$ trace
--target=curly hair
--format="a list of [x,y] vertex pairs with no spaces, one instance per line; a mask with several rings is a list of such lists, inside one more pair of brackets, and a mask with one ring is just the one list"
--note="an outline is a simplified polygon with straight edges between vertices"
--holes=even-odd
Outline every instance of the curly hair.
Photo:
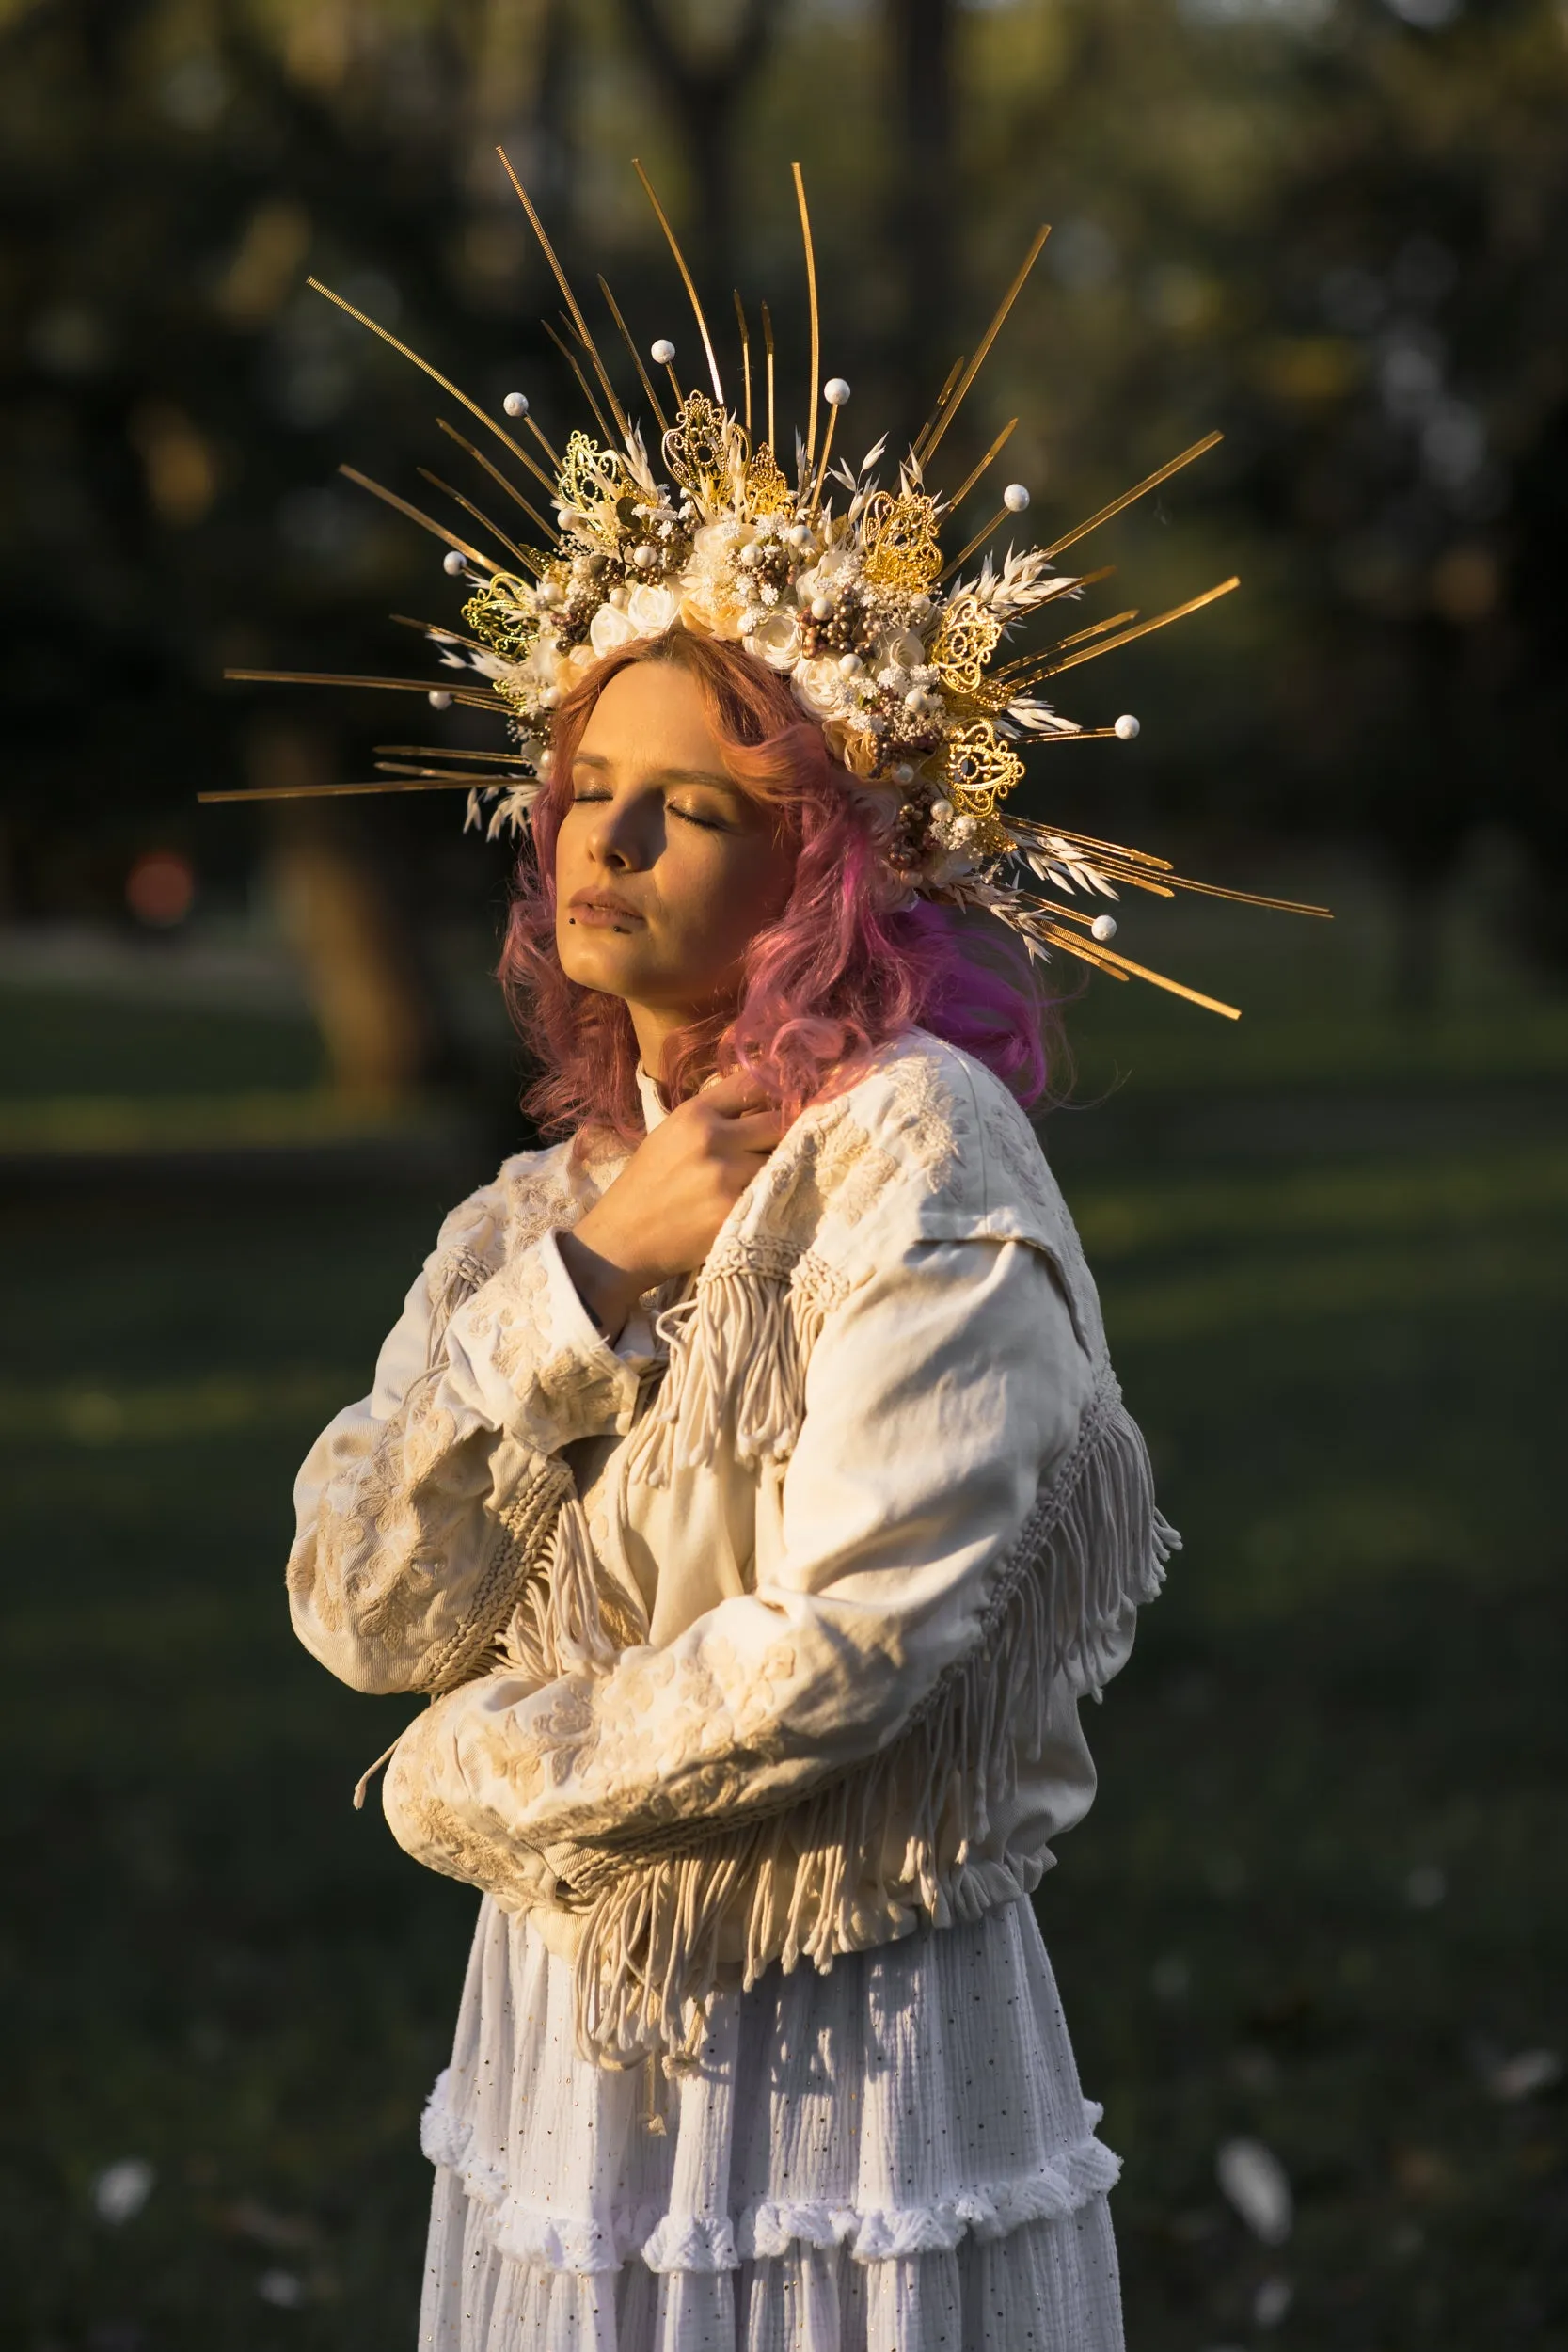
[[510,1013],[541,1073],[525,1095],[525,1106],[546,1134],[596,1125],[632,1140],[641,1134],[636,1035],[625,1002],[569,980],[556,954],[556,836],[571,801],[573,758],[596,700],[612,678],[636,661],[670,663],[693,677],[736,787],[770,810],[797,854],[793,888],[783,913],[751,940],[734,1009],[694,1023],[668,1042],[659,1079],[672,1104],[687,1097],[714,1072],[749,1073],[791,1120],[809,1103],[849,1083],[871,1056],[902,1032],[918,1025],[976,1056],[1026,1104],[1044,1094],[1058,1036],[1055,1006],[1042,994],[1022,952],[987,937],[984,953],[958,911],[927,902],[892,907],[870,804],[777,675],[745,650],[681,627],[612,651],[590,670],[555,712],[549,772],[533,807],[531,838],[519,861],[499,973]]

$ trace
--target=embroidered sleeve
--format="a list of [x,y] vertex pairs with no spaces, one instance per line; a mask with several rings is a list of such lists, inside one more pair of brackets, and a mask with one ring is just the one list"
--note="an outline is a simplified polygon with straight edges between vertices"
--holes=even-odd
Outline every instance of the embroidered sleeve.
[[530,1574],[542,1565],[573,1482],[558,1453],[577,1438],[629,1427],[644,1363],[608,1347],[580,1303],[549,1230],[508,1250],[517,1232],[482,1195],[466,1219],[451,1220],[382,1352],[371,1397],[341,1413],[313,1446],[295,1486],[297,1532],[287,1572],[294,1627],[309,1649],[342,1679],[367,1691],[442,1690],[472,1673],[512,1611]]
[[[665,1648],[633,1647],[607,1676],[571,1675],[539,1689],[499,1672],[442,1699],[405,1734],[386,1781],[387,1814],[401,1843],[436,1867],[452,1867],[430,1838],[432,1807],[493,1856],[480,1883],[504,1883],[515,1846],[557,1852],[580,1840],[630,1838],[792,1797],[893,1741],[948,1667],[975,1645],[995,1577],[1052,1469],[1070,1445],[1092,1390],[1092,1372],[1046,1259],[1022,1243],[920,1243],[850,1291],[829,1313],[809,1362],[804,1422],[783,1484],[782,1552],[754,1593],[724,1600]],[[448,1828],[445,1855],[462,1841]]]

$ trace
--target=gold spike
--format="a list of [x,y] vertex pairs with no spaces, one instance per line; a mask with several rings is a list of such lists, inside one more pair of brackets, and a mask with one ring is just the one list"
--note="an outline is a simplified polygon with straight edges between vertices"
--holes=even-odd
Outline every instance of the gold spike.
[[944,583],[958,571],[969,559],[999,527],[1009,519],[1010,510],[1004,506],[966,544],[943,569],[939,578],[939,585]]
[[489,690],[445,686],[438,680],[386,677],[237,668],[225,668],[224,679],[234,682],[293,683],[420,692],[428,695],[432,691],[450,692],[453,700],[473,707],[505,711],[510,707],[502,696]]
[[570,315],[597,374],[610,410],[623,436],[629,436],[630,428],[581,311],[541,220],[503,149],[498,146],[497,152],[524,209],[563,297]]
[[1053,646],[1044,650],[1051,652],[1064,649],[1085,642],[1135,620],[1138,616],[1139,608],[1129,608],[1054,642]]
[[765,343],[766,360],[768,421],[767,446],[777,455],[775,425],[775,345],[768,304],[765,300],[760,304],[761,321]]
[[405,627],[430,638],[438,639],[441,643],[461,645],[476,652],[486,653],[492,650],[475,640],[466,637],[443,624],[394,612],[388,615],[394,625]]
[[540,321],[546,332],[570,367],[592,414],[603,441],[613,449],[615,437],[595,398],[585,374],[569,346],[549,321]]
[[1034,675],[1038,678],[1051,676],[1120,646],[1206,607],[1240,585],[1239,577],[1232,575],[1229,579],[1178,607],[1130,627],[1119,633],[1081,648],[1058,662],[1045,657],[1047,666]]
[[448,761],[457,760],[513,765],[519,764],[523,756],[520,753],[415,744],[379,744],[373,747],[377,755],[411,756],[424,758],[436,757]]
[[748,325],[744,307],[738,289],[735,289],[734,298],[742,353],[744,405],[744,429],[750,438],[752,427],[752,408],[751,350]]
[[1216,429],[1104,507],[1043,551],[1048,558],[1053,558],[1216,445],[1225,437]]
[[927,440],[932,432],[964,368],[966,358],[961,355],[953,364],[941,389],[934,408],[911,445],[911,457],[918,462]]
[[627,327],[605,278],[601,275],[597,280],[600,290],[633,362],[661,435],[670,429],[639,350]]
[[673,230],[649,179],[640,160],[633,157],[633,165],[671,249],[692,309],[709,368],[715,400],[721,409],[724,405],[724,398],[713,346],[693,280]]
[[934,428],[921,453],[923,466],[927,464],[971,388],[1002,326],[1026,281],[1049,234],[1049,225],[1040,226],[1027,254],[950,400],[942,408]]
[[543,577],[544,560],[538,551],[526,549],[514,540],[457,489],[422,466],[416,469],[422,479],[451,499],[496,537],[525,569],[539,577]]
[[1308,903],[1290,901],[1199,882],[1173,874],[1170,879],[1174,888],[1196,894],[1223,899],[1269,911],[1292,913],[1301,915],[1329,920],[1335,919],[1332,909]]
[[824,436],[822,453],[815,479],[809,510],[810,518],[815,519],[825,483],[838,411],[836,407],[830,405],[827,427]]
[[347,464],[339,467],[341,473],[442,540],[451,548],[460,552],[491,573],[500,568],[489,558],[404,500]]
[[350,782],[321,785],[249,788],[198,792],[197,801],[207,803],[277,801],[451,789],[473,790],[475,784],[491,780],[461,778],[437,781],[387,780],[372,782]]
[[484,424],[519,462],[523,464],[553,494],[554,482],[502,427],[465,393],[407,345],[312,276],[306,283],[372,332],[433,380]]
[[1117,978],[1137,977],[1199,1007],[1234,1021],[1241,1017],[1240,1009],[1205,994],[1095,944],[1092,947],[1053,924],[1040,924],[1041,938]]
[[[377,774],[455,784],[459,782],[492,787],[531,780],[520,775],[497,776],[480,771],[455,771],[449,768],[434,768],[427,766],[413,766],[405,762],[378,759],[376,765]],[[518,766],[517,756],[514,755],[513,766]]]
[[444,432],[515,501],[552,545],[559,544],[559,532],[481,452],[469,442],[446,420],[437,418],[437,426]]
[[801,165],[797,161],[791,165],[800,215],[807,278],[810,322],[811,358],[806,461],[808,475],[815,459],[817,405],[819,394],[820,340],[819,314],[814,248]]
[[978,483],[1012,435],[1019,421],[1016,416],[1006,424],[983,457],[959,487],[945,503],[950,511],[955,511]]

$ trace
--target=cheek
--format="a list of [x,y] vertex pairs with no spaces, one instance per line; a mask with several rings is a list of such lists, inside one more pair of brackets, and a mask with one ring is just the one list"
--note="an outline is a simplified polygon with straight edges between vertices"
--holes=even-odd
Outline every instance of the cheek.
[[766,841],[711,835],[695,850],[671,855],[669,880],[661,895],[689,959],[716,971],[736,961],[756,931],[777,917],[788,897],[794,864]]

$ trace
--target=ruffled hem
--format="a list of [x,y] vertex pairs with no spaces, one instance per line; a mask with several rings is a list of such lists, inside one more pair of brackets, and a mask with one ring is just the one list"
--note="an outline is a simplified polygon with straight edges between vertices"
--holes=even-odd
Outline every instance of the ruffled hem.
[[[498,2167],[467,2162],[472,2129],[444,2103],[448,2076],[441,2075],[421,2120],[421,2146],[430,2162],[456,2172],[467,2196],[485,2210],[484,2235],[504,2258],[549,2273],[600,2274],[638,2259],[652,2273],[705,2275],[737,2269],[742,2262],[781,2257],[798,2247],[846,2250],[862,2265],[957,2249],[967,2234],[992,2243],[1031,2222],[1067,2219],[1117,2184],[1122,2161],[1091,2133],[1030,2175],[985,2183],[926,2204],[863,2209],[822,2201],[754,2198],[735,2219],[683,2216],[646,2201],[616,2206],[599,2216],[549,2213],[511,2193]],[[1098,2123],[1101,2110],[1085,2105],[1085,2122]]]

